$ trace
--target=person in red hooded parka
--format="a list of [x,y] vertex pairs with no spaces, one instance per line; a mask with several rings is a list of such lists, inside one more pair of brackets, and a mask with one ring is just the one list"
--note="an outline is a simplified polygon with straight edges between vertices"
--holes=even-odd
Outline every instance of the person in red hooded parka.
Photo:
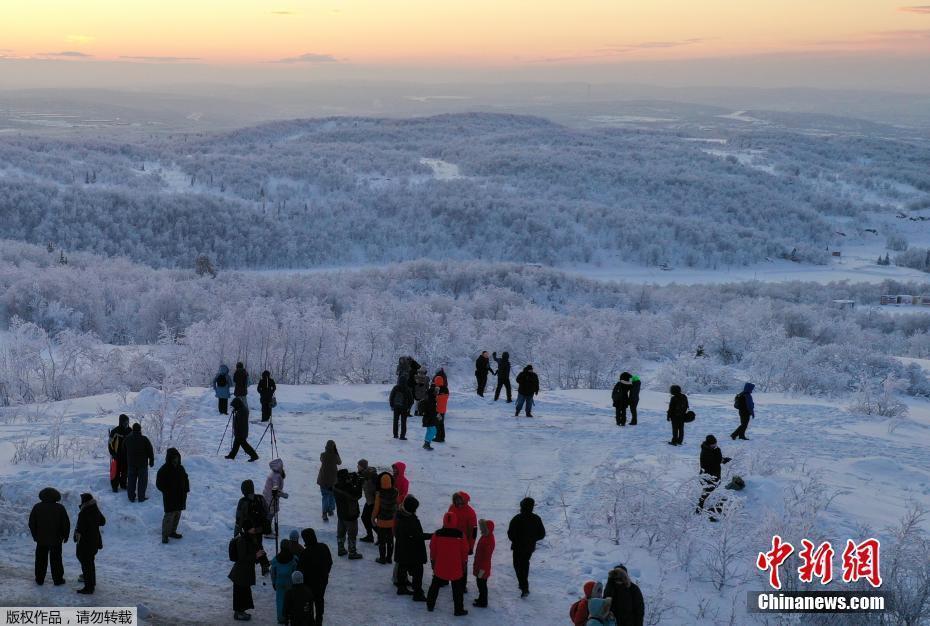
[[[470,499],[470,495],[462,490],[453,494],[451,504],[448,510],[456,515],[457,522],[456,528],[462,533],[468,545],[468,555],[473,554],[477,533],[478,522],[476,513],[469,503]],[[467,594],[467,557],[464,571],[463,590]]]
[[398,492],[398,498],[397,503],[398,505],[402,504],[409,492],[409,481],[406,477],[406,463],[399,461],[392,465],[392,470],[394,485]]
[[468,551],[468,544],[461,532],[457,527],[458,522],[455,513],[447,512],[443,519],[443,527],[434,533],[430,541],[430,556],[433,572],[433,577],[427,595],[427,608],[430,613],[434,610],[440,587],[450,583],[452,588],[455,616],[463,616],[468,614],[463,605],[464,572],[467,565]]
[[477,522],[482,536],[477,543],[473,566],[473,573],[476,578],[479,593],[479,597],[473,602],[473,606],[483,608],[488,607],[488,592],[487,581],[490,576],[492,557],[496,543],[493,533],[495,526],[493,521],[481,519]]

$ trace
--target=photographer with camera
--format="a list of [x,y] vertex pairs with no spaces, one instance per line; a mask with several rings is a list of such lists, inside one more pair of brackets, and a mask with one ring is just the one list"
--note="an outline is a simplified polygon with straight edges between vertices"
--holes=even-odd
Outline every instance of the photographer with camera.
[[289,497],[287,493],[283,491],[284,480],[286,476],[281,459],[274,459],[269,464],[271,472],[266,479],[263,495],[268,512],[269,519],[273,519],[277,516],[279,508],[279,498],[287,499]]
[[[236,511],[235,534],[238,535],[242,533],[246,534],[253,543],[256,551],[262,553],[257,558],[261,566],[263,576],[267,574],[270,569],[270,563],[262,548],[262,535],[271,533],[271,524],[264,498],[255,493],[254,482],[248,479],[241,483],[241,491],[243,496],[238,502]],[[252,531],[258,529],[257,533]]]

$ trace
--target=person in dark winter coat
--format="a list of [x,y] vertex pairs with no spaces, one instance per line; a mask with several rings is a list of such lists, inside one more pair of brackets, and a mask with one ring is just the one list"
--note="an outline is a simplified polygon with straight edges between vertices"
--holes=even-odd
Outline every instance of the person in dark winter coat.
[[396,515],[399,504],[399,492],[394,486],[394,478],[390,473],[384,472],[379,475],[378,480],[379,487],[376,493],[375,504],[372,513],[378,539],[379,557],[376,562],[380,564],[391,564],[394,546],[394,529],[396,522]]
[[303,574],[304,580],[312,592],[315,610],[315,622],[317,626],[322,625],[325,606],[325,594],[330,572],[333,563],[329,547],[319,542],[313,529],[307,528],[302,531],[301,535],[304,541],[305,548],[298,562],[298,569]]
[[271,420],[272,416],[272,411],[275,400],[276,384],[269,371],[263,371],[259,382],[257,386],[257,391],[259,395],[262,412],[262,423]]
[[357,464],[357,469],[365,500],[365,504],[361,516],[362,522],[366,531],[366,535],[359,540],[363,542],[374,543],[372,515],[377,488],[377,470],[369,466],[367,459],[360,459]]
[[233,400],[231,404],[233,411],[232,421],[233,425],[233,444],[229,454],[224,458],[231,459],[235,459],[240,447],[250,456],[249,461],[252,462],[258,460],[259,456],[252,446],[247,441],[249,433],[249,410],[242,397],[237,396]]
[[281,541],[278,553],[271,562],[271,579],[273,588],[276,593],[276,606],[278,624],[286,624],[285,601],[286,594],[292,586],[292,575],[297,569],[297,561],[290,546],[290,541],[286,539]]
[[427,392],[426,398],[418,403],[418,411],[422,418],[422,426],[426,429],[424,437],[424,443],[422,447],[427,450],[433,450],[431,443],[436,437],[438,415],[437,411],[436,388],[430,385]]
[[521,592],[521,597],[529,596],[529,588],[528,581],[530,560],[535,550],[537,542],[542,540],[546,535],[544,526],[539,516],[534,513],[535,502],[532,498],[526,497],[520,503],[520,512],[511,521],[508,528],[508,537],[511,542],[511,549],[513,553],[513,565]]
[[645,606],[641,591],[637,585],[632,582],[625,566],[620,564],[608,574],[608,579],[603,591],[603,597],[610,600],[611,610],[618,626],[643,626],[644,622]]
[[[241,490],[242,496],[238,502],[236,511],[235,534],[244,533],[255,543],[255,552],[262,551],[262,535],[271,532],[270,520],[264,498],[260,494],[256,494],[253,480],[246,479],[241,484]],[[268,557],[263,555],[258,558],[262,571],[263,576],[271,569]],[[254,528],[258,528],[260,532],[254,533],[249,531]]]
[[[348,469],[340,469],[337,473],[337,481],[333,488],[336,504],[338,557],[347,556],[352,560],[361,559],[362,555],[357,552],[356,542],[358,533],[358,522],[360,515],[359,500],[362,496],[362,487],[358,482],[350,479],[350,473]],[[346,538],[348,538],[348,552],[346,548]]]
[[247,399],[249,380],[249,374],[242,362],[237,362],[233,377],[234,389],[233,394],[235,398],[239,398],[248,409]]
[[497,401],[500,396],[501,389],[506,387],[506,402],[512,402],[512,396],[510,378],[510,369],[509,352],[504,351],[499,359],[496,352],[492,352],[492,357],[497,365],[497,383],[495,391],[494,400]]
[[430,556],[433,572],[433,577],[427,593],[427,610],[433,612],[440,588],[451,582],[455,616],[462,616],[467,615],[468,611],[464,609],[464,570],[466,566],[468,555],[468,545],[462,533],[456,528],[457,522],[455,513],[446,512],[443,518],[443,524],[442,528],[433,533],[430,543]]
[[476,360],[475,365],[476,389],[478,396],[483,397],[486,387],[489,373],[494,373],[493,369],[491,368],[489,354],[487,351],[483,351]]
[[128,461],[125,446],[125,438],[132,433],[129,424],[129,418],[126,414],[121,414],[118,419],[118,426],[112,429],[109,434],[108,443],[108,450],[112,459],[111,464],[111,487],[114,493],[118,491],[121,486],[125,490],[127,486],[128,468]]
[[47,487],[39,492],[39,501],[31,511],[28,524],[31,535],[36,544],[35,557],[35,579],[37,584],[43,585],[50,559],[52,578],[55,585],[61,585],[65,583],[62,559],[62,544],[67,542],[70,532],[70,518],[61,502],[61,495],[55,488]]
[[389,404],[393,412],[393,437],[396,439],[406,440],[407,419],[409,416],[409,410],[413,403],[413,394],[411,389],[408,385],[406,379],[398,378],[397,384],[392,389],[389,396]]
[[629,405],[631,416],[630,426],[637,425],[637,409],[640,398],[641,382],[640,377],[632,374],[629,395]]
[[667,421],[670,421],[672,426],[672,438],[668,443],[672,445],[682,445],[684,436],[684,427],[686,415],[689,408],[688,399],[686,395],[682,393],[680,386],[676,385],[672,385],[669,392],[671,395],[667,411]]
[[225,364],[221,364],[217,373],[212,382],[212,387],[218,402],[218,409],[219,413],[224,415],[228,413],[228,401],[231,394],[231,389],[232,381],[229,373],[229,369]]
[[748,440],[746,433],[750,420],[754,415],[754,403],[752,393],[755,387],[754,384],[746,382],[742,392],[736,396],[735,403],[740,419],[740,426],[731,433],[731,439],[735,439]]
[[76,547],[76,555],[81,565],[84,585],[77,593],[82,594],[93,594],[96,586],[96,580],[95,557],[97,552],[103,548],[102,539],[100,528],[106,524],[106,519],[99,510],[98,506],[93,497],[90,493],[83,493],[74,532],[74,540]]
[[162,543],[168,543],[169,538],[181,539],[182,535],[177,532],[182,510],[186,509],[187,495],[190,491],[189,480],[185,469],[181,463],[181,456],[178,450],[174,448],[169,448],[166,453],[166,459],[164,464],[159,470],[156,477],[156,488],[162,492],[164,509],[164,515],[162,523]]
[[423,580],[424,566],[427,561],[427,553],[425,541],[430,539],[431,535],[423,532],[421,523],[416,513],[420,503],[413,495],[408,495],[397,512],[394,534],[395,540],[394,560],[398,564],[397,579],[397,595],[412,595],[415,602],[426,602],[426,597],[423,588]]
[[298,570],[291,573],[291,588],[287,590],[284,599],[284,610],[286,623],[290,626],[311,626],[315,625],[313,594],[310,588],[304,581],[303,573]]
[[255,565],[256,561],[263,559],[267,562],[267,557],[260,544],[255,542],[254,536],[261,536],[261,527],[254,527],[238,533],[235,539],[235,551],[236,559],[228,575],[233,584],[233,601],[234,619],[238,621],[246,621],[252,618],[246,611],[254,608],[251,589],[256,584]]
[[146,493],[148,482],[148,468],[154,466],[154,452],[150,440],[142,434],[140,423],[134,423],[130,435],[125,438],[124,443],[126,448],[128,471],[128,477],[127,494],[130,502],[136,502],[137,496],[140,503],[147,500]]
[[615,409],[615,419],[618,426],[626,426],[626,412],[629,405],[630,379],[631,375],[627,372],[623,372],[620,376],[618,382],[614,385],[611,396],[613,405]]
[[707,436],[701,446],[700,459],[701,477],[704,488],[698,504],[697,511],[699,512],[703,509],[705,501],[717,486],[720,480],[722,471],[722,465],[727,463],[732,459],[723,456],[721,451],[718,446],[716,437],[712,434]]
[[495,527],[494,521],[482,519],[477,521],[481,536],[476,544],[473,571],[480,596],[473,603],[474,607],[484,608],[488,607],[488,589],[487,582],[490,576],[492,559],[496,544],[493,532]]
[[539,380],[537,375],[533,370],[533,366],[529,364],[524,367],[521,373],[517,375],[516,380],[518,387],[518,395],[515,410],[515,416],[518,416],[525,403],[526,407],[526,417],[533,417],[532,410],[534,402],[534,398],[539,392]]
[[333,488],[336,483],[338,467],[342,463],[334,440],[328,440],[325,445],[325,449],[320,455],[320,461],[321,465],[318,474],[317,483],[320,489],[322,504],[322,518],[324,522],[328,522],[330,516],[335,515],[336,504],[333,493]]

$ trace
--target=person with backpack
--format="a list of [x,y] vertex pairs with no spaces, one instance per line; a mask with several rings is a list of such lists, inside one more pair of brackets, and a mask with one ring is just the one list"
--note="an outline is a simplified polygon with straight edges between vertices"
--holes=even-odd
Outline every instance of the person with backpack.
[[[253,480],[247,479],[242,482],[240,487],[242,495],[237,504],[235,523],[235,534],[245,533],[248,538],[255,543],[256,552],[260,551],[264,552],[262,548],[262,536],[271,532],[271,526],[264,498],[260,495],[256,494]],[[258,556],[258,562],[260,563],[263,576],[267,574],[270,568],[270,564],[266,556]],[[254,533],[250,531],[257,528],[258,532]]]
[[249,375],[242,362],[237,362],[235,370],[233,374],[234,391],[233,392],[234,397],[240,399],[244,406],[248,409],[248,404],[247,399],[249,380]]
[[422,447],[427,450],[433,450],[431,443],[436,438],[437,428],[437,416],[436,393],[435,387],[430,386],[425,399],[418,403],[418,411],[422,417],[422,426],[426,429],[424,439],[424,443]]
[[124,440],[124,445],[126,449],[128,472],[128,479],[127,494],[130,502],[142,502],[147,500],[146,493],[148,482],[148,467],[154,467],[154,451],[150,440],[142,434],[141,426],[138,422],[133,424],[131,433]]
[[258,527],[237,529],[235,537],[229,543],[229,558],[234,563],[228,575],[233,584],[233,599],[234,621],[247,621],[251,619],[251,615],[247,611],[254,608],[251,587],[256,584],[255,563],[262,560],[267,561],[267,556],[261,547],[260,540],[256,542],[253,537],[261,535],[262,529]]
[[457,522],[455,513],[447,511],[444,515],[442,528],[434,532],[430,540],[430,560],[432,565],[433,575],[427,594],[427,611],[434,611],[439,589],[451,583],[454,607],[454,617],[463,616],[469,613],[464,608],[464,569],[467,565],[468,551],[468,545],[461,531],[457,529]]
[[74,538],[77,558],[81,565],[84,586],[76,593],[89,595],[94,593],[96,582],[95,556],[103,547],[102,538],[100,528],[106,524],[106,520],[100,511],[91,493],[82,493],[80,497],[81,501],[75,527]]
[[632,374],[628,400],[631,417],[630,426],[637,425],[637,408],[640,400],[641,380],[638,375],[633,375]]
[[109,431],[108,448],[111,458],[110,481],[112,492],[117,493],[120,487],[127,489],[128,467],[128,461],[125,446],[125,438],[131,434],[131,429],[129,425],[129,417],[122,413],[118,419],[118,426]]
[[476,544],[473,570],[479,594],[477,599],[473,602],[473,606],[480,608],[488,608],[488,580],[490,576],[492,559],[496,544],[493,532],[495,527],[494,522],[490,520],[481,519],[477,521],[481,537]]
[[[336,504],[338,556],[342,557],[347,555],[350,560],[362,559],[362,555],[358,553],[356,543],[358,532],[358,522],[360,515],[359,500],[362,496],[362,486],[356,481],[350,480],[350,473],[348,469],[339,469],[337,473],[337,481],[333,488]],[[346,538],[348,538],[348,550],[346,550]]]
[[672,438],[668,443],[671,445],[682,445],[684,436],[684,425],[688,418],[689,406],[688,399],[686,395],[682,393],[681,387],[677,385],[671,385],[669,392],[671,396],[667,411],[667,421],[671,422],[672,428]]
[[428,562],[425,541],[430,539],[431,535],[423,532],[422,525],[416,514],[420,502],[412,495],[408,495],[396,513],[394,559],[398,566],[397,573],[397,595],[412,595],[415,602],[426,602],[426,597],[423,588],[424,565]]
[[181,456],[177,448],[169,448],[166,453],[165,463],[158,471],[156,477],[156,488],[162,492],[164,513],[161,530],[162,544],[168,544],[169,538],[181,539],[182,535],[177,532],[182,510],[186,510],[186,502],[190,487],[187,473],[181,462]]
[[413,402],[413,394],[405,379],[399,377],[396,384],[392,389],[389,396],[389,405],[393,412],[393,439],[406,440],[407,420],[409,416],[409,409]]
[[218,412],[221,414],[228,414],[228,403],[230,395],[231,381],[229,373],[229,369],[225,364],[221,364],[217,373],[212,382],[212,387],[218,402]]
[[249,455],[249,462],[253,462],[259,459],[259,456],[252,446],[248,443],[249,427],[249,410],[247,405],[242,398],[237,396],[233,400],[231,404],[233,411],[232,421],[233,427],[233,444],[229,454],[224,458],[234,460],[240,448]]
[[[609,572],[607,582],[603,590],[603,598],[609,602],[611,612],[617,626],[643,626],[644,622],[645,608],[642,592],[639,588],[630,578],[626,567],[622,563]],[[611,623],[602,621],[598,623]]]
[[271,561],[271,580],[273,589],[276,594],[276,604],[277,620],[279,624],[286,624],[285,599],[286,593],[290,590],[292,583],[292,575],[298,565],[290,547],[290,541],[286,539],[281,541],[278,553]]
[[369,466],[367,459],[360,459],[357,464],[358,476],[362,486],[362,490],[365,500],[365,504],[361,514],[362,522],[366,531],[366,535],[360,539],[361,542],[370,543],[374,543],[372,515],[377,488],[377,478],[378,474],[376,469]]
[[517,402],[515,408],[515,417],[518,416],[525,403],[526,407],[526,417],[533,418],[532,411],[535,396],[539,394],[539,380],[537,374],[533,371],[533,367],[530,363],[524,367],[521,373],[517,375],[516,380],[518,387],[518,393]]
[[475,363],[476,390],[478,396],[483,397],[486,387],[489,373],[493,374],[495,373],[490,365],[489,353],[486,351],[482,351]]
[[589,618],[589,603],[591,599],[600,599],[603,592],[603,585],[595,581],[587,581],[583,586],[583,597],[570,606],[569,616],[575,626],[586,626]]
[[328,522],[330,516],[335,515],[336,504],[333,492],[333,488],[336,483],[338,467],[342,463],[334,440],[328,440],[325,445],[325,449],[320,455],[320,461],[321,465],[318,473],[317,484],[320,488],[322,504],[322,518],[324,522]]
[[450,395],[444,370],[440,369],[434,378],[433,382],[433,386],[436,390],[436,428],[437,432],[433,442],[441,443],[445,443],[445,417],[448,405],[448,401]]
[[326,544],[318,542],[315,531],[311,528],[305,528],[301,533],[305,547],[298,563],[298,568],[303,575],[304,580],[312,593],[314,605],[315,626],[322,626],[325,607],[325,594],[333,561],[329,548]]
[[296,569],[291,575],[292,587],[285,592],[284,609],[286,623],[290,626],[314,626],[315,622],[314,615],[314,602],[312,590],[304,581],[304,574]]
[[494,398],[495,401],[499,400],[501,389],[506,387],[506,400],[508,403],[512,402],[510,376],[509,378],[511,366],[509,359],[509,352],[504,351],[499,359],[496,352],[492,352],[492,357],[497,365],[497,383]]
[[723,456],[721,451],[717,444],[717,438],[710,433],[701,444],[700,463],[701,480],[703,485],[703,492],[700,498],[696,512],[703,510],[705,502],[709,496],[716,488],[721,478],[722,469],[722,465],[730,462],[731,458]]
[[511,548],[513,555],[513,565],[521,593],[521,597],[527,597],[529,593],[528,577],[530,561],[538,542],[545,538],[545,529],[541,519],[534,513],[535,499],[526,496],[520,503],[520,512],[513,517],[508,528],[508,537],[511,542]]
[[70,532],[70,519],[65,508],[61,503],[61,493],[51,487],[45,487],[38,494],[40,502],[34,505],[30,513],[28,525],[32,538],[36,544],[35,555],[35,580],[38,585],[43,585],[50,560],[52,579],[56,586],[65,584],[62,556],[62,544],[67,542]]
[[747,382],[744,386],[743,391],[735,396],[733,407],[737,409],[740,421],[740,426],[735,429],[731,435],[731,439],[735,440],[738,438],[742,440],[748,440],[746,433],[750,420],[754,415],[754,403],[752,393],[755,387],[754,384]]
[[276,384],[269,371],[263,371],[259,382],[257,386],[257,391],[259,395],[262,412],[261,422],[265,422],[270,421],[272,417],[272,410],[276,404],[275,394],[276,390]]
[[373,518],[378,539],[379,557],[376,562],[380,564],[392,564],[394,545],[394,538],[393,533],[396,522],[396,518],[399,496],[398,491],[394,486],[394,478],[390,473],[384,472],[379,475],[378,480],[379,487],[376,493],[373,511]]
[[627,371],[620,374],[618,382],[614,385],[611,396],[613,405],[615,409],[615,418],[617,426],[626,426],[626,412],[629,405],[630,379],[630,375]]
[[274,459],[268,464],[271,471],[266,479],[263,491],[263,496],[268,514],[269,521],[273,521],[279,510],[280,504],[280,499],[286,499],[290,496],[283,491],[284,481],[286,477],[282,459]]

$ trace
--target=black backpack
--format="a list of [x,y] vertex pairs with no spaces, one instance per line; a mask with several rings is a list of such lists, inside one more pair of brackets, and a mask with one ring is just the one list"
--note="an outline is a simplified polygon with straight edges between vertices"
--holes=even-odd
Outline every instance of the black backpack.
[[216,379],[216,384],[220,387],[224,387],[228,386],[228,382],[227,377],[223,374],[219,374]]
[[690,423],[695,421],[696,417],[696,415],[693,411],[689,410],[685,414],[683,421],[686,423]]
[[736,394],[733,405],[735,409],[739,410],[743,410],[744,401],[743,392]]
[[238,560],[238,550],[237,545],[238,541],[238,537],[233,537],[230,541],[228,545],[228,555],[230,561],[235,562]]

